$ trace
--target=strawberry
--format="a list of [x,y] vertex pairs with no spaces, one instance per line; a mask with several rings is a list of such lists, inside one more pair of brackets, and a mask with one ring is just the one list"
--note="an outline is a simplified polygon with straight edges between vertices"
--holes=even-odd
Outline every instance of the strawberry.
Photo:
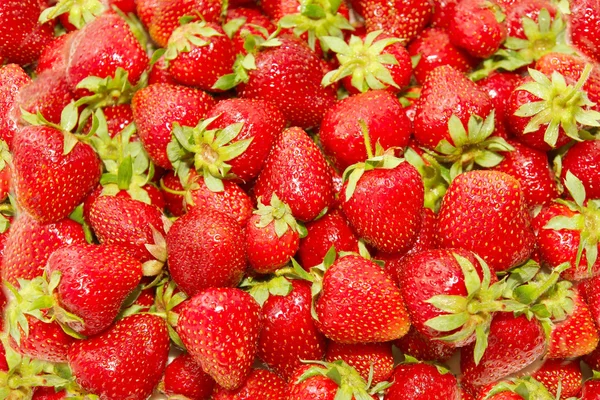
[[535,318],[530,320],[524,315],[516,317],[510,313],[502,313],[494,317],[489,328],[488,345],[480,361],[476,363],[473,356],[476,347],[472,344],[462,349],[460,366],[463,376],[463,380],[472,385],[479,386],[488,384],[503,378],[524,368],[529,365],[544,353],[546,345],[544,331],[539,321]]
[[[184,198],[185,192],[179,178],[175,175],[173,171],[168,171],[161,179],[161,185],[165,203],[165,208],[172,216],[179,217],[185,213],[185,209]],[[214,191],[209,193],[215,193]]]
[[594,400],[600,398],[600,384],[597,378],[597,372],[594,372],[595,379],[589,379],[583,384],[580,400]]
[[548,360],[531,376],[536,380],[543,384],[555,397],[560,389],[560,399],[564,400],[578,395],[581,389],[582,383],[582,374],[579,363],[574,361]]
[[500,6],[491,1],[475,0],[461,0],[456,5],[453,16],[450,22],[448,30],[450,40],[454,45],[467,51],[470,55],[480,58],[487,58],[491,56],[496,52],[507,37],[507,27],[502,23],[504,16]]
[[[493,104],[495,112],[495,128],[497,136],[507,137],[506,126],[506,109],[511,94],[516,87],[522,82],[522,78],[515,73],[505,72],[493,72],[482,79],[476,81],[477,85],[487,93]],[[474,75],[470,76],[474,79]]]
[[302,128],[294,127],[285,130],[277,138],[254,187],[254,194],[256,198],[270,199],[273,193],[289,206],[295,218],[304,221],[311,221],[333,202],[333,193],[332,182],[325,159],[316,145]]
[[[325,358],[329,362],[333,362],[337,360],[342,360],[355,369],[365,381],[370,381],[375,385],[387,380],[392,375],[394,364],[391,343],[374,343],[342,344],[330,341]],[[371,375],[371,367],[372,369],[372,378]]]
[[153,14],[151,18],[145,17],[146,21],[151,21],[145,23],[152,39],[161,47],[166,47],[169,39],[175,30],[180,26],[179,22],[181,17],[188,16],[194,16],[196,20],[202,20],[208,22],[218,22],[223,5],[221,0],[157,0],[154,4],[147,1],[141,3],[146,5],[145,9],[145,13]]
[[[227,12],[227,17],[226,22],[232,24],[236,21],[243,25],[231,36],[234,43],[236,54],[241,54],[245,55],[248,53],[245,47],[246,36],[250,34],[261,37],[265,40],[276,30],[275,26],[269,17],[257,9],[244,7],[234,8],[230,7]],[[268,0],[260,4],[264,8],[268,4]]]
[[102,398],[126,398],[134,400],[140,400],[148,398],[159,381],[163,373],[167,360],[169,348],[169,340],[165,322],[159,317],[148,314],[138,314],[123,318],[105,332],[92,338],[74,343],[69,350],[69,365],[78,384],[87,391],[98,394]]
[[[531,32],[532,27],[538,27],[541,23],[545,24],[554,19],[557,14],[557,9],[554,4],[546,0],[518,0],[506,7],[506,18],[505,22],[507,27],[509,36],[514,38],[523,39],[527,39]],[[549,23],[545,33],[549,33],[546,31],[553,31]]]
[[398,1],[386,2],[378,0],[355,0],[359,6],[358,10],[365,19],[366,27],[368,32],[372,32],[378,30],[383,30],[396,37],[402,38],[409,41],[419,34],[428,24],[433,13],[433,2],[426,0],[420,0]]
[[527,204],[529,206],[543,205],[548,203],[558,197],[558,190],[546,154],[542,151],[531,148],[514,140],[507,141],[515,150],[505,153],[504,159],[496,166],[491,169],[509,174],[519,181]]
[[560,397],[557,397],[546,388],[543,383],[531,377],[525,377],[523,378],[513,378],[509,380],[493,383],[485,387],[478,395],[477,400],[509,400],[540,399],[556,400]]
[[47,261],[51,254],[56,250],[66,245],[85,244],[85,234],[81,225],[70,219],[64,219],[54,223],[42,224],[23,211],[13,222],[6,241],[2,267],[2,279],[14,285],[18,284],[17,279],[30,280],[42,275]]
[[256,353],[258,337],[262,326],[260,307],[250,295],[236,288],[210,288],[198,293],[185,304],[179,315],[177,331],[190,354],[219,385],[228,390],[233,390],[241,386],[251,371],[251,367]]
[[233,219],[222,213],[210,209],[194,208],[174,223],[166,237],[169,271],[173,279],[184,293],[191,297],[209,287],[236,286],[241,280],[246,268],[246,257],[242,229]]
[[438,225],[438,240],[441,248],[460,247],[474,252],[482,257],[493,271],[503,271],[526,261],[534,249],[535,237],[531,227],[524,196],[518,181],[509,175],[499,171],[471,171],[460,175],[453,181],[445,195],[439,212]]
[[32,400],[59,400],[67,398],[67,391],[63,390],[58,390],[52,387],[37,387],[33,395]]
[[411,132],[409,121],[402,106],[395,96],[387,91],[379,90],[373,90],[343,99],[337,103],[326,113],[319,130],[319,140],[325,154],[333,163],[338,170],[342,172],[348,167],[353,164],[365,161],[367,157],[362,130],[359,120],[363,120],[368,129],[372,145],[372,151],[375,151],[375,146],[378,142],[384,149],[395,148],[401,149],[407,146]]
[[213,400],[241,400],[258,398],[266,400],[287,400],[286,392],[287,386],[285,381],[272,372],[261,369],[254,369],[250,374],[242,386],[235,390],[228,390],[221,387],[216,387],[211,398]]
[[145,148],[153,162],[157,165],[167,169],[172,167],[167,155],[167,146],[170,142],[173,123],[177,122],[181,125],[194,126],[204,117],[209,108],[215,104],[214,100],[203,91],[176,85],[159,83],[151,85],[136,92],[132,101],[133,118],[138,129],[138,134]]
[[408,52],[411,57],[418,57],[418,61],[414,69],[414,74],[416,79],[419,84],[423,84],[431,71],[440,66],[444,65],[448,65],[460,72],[466,73],[476,65],[476,60],[470,55],[451,43],[449,34],[446,30],[439,27],[424,29],[408,46]]
[[[136,0],[136,8],[135,12],[138,17],[144,26],[147,28],[151,25],[152,19],[158,10],[161,4],[161,0]],[[165,44],[168,40],[169,34],[167,34]],[[175,24],[173,30],[179,25]]]
[[159,386],[161,392],[168,396],[184,396],[191,400],[204,400],[208,399],[213,391],[214,383],[213,379],[203,371],[199,364],[197,364],[189,353],[183,353],[175,358],[166,366],[163,378]]
[[421,334],[412,326],[407,334],[393,343],[402,353],[423,361],[430,361],[445,362],[453,355],[455,348],[439,340],[431,340]]
[[574,144],[562,158],[561,179],[564,185],[566,182],[566,176],[569,171],[581,180],[586,192],[587,198],[596,199],[600,198],[600,140],[590,140]]
[[598,213],[597,200],[586,200],[586,194],[585,189],[581,181],[571,173],[567,172],[565,180],[566,186],[574,200],[567,202],[560,200],[545,207],[540,212],[533,220],[533,226],[536,232],[538,245],[542,262],[553,268],[567,262],[569,267],[563,274],[564,279],[581,280],[600,274],[600,260],[597,255],[599,245],[595,225]]
[[20,91],[18,98],[19,107],[30,113],[40,113],[49,121],[56,124],[60,124],[61,116],[63,109],[68,106],[70,102],[74,100],[74,96],[68,83],[63,69],[58,68],[42,72],[30,83],[24,86]]
[[570,5],[571,12],[569,16],[570,28],[570,36],[571,42],[579,51],[598,62],[600,62],[598,54],[600,49],[600,42],[599,38],[596,34],[600,29],[600,8],[595,0],[574,0]]
[[9,64],[0,67],[0,139],[4,141],[12,148],[12,142],[17,130],[17,110],[16,103],[18,94],[21,88],[32,81],[21,67],[15,64]]
[[458,386],[456,378],[446,369],[429,364],[416,362],[413,358],[408,363],[400,364],[394,369],[392,377],[393,383],[386,393],[383,400],[398,400],[410,398],[416,400],[435,400],[439,399],[456,400],[460,400]]
[[260,334],[258,345],[258,357],[275,372],[287,380],[291,378],[294,370],[301,365],[300,359],[318,360],[323,358],[326,346],[325,339],[316,327],[311,315],[311,290],[308,284],[300,280],[291,280],[290,282],[284,281],[282,287],[285,291],[269,295],[262,305],[262,312],[263,328]]
[[163,55],[153,64],[151,66],[148,76],[148,85],[151,85],[159,83],[165,83],[175,85],[179,84],[178,83],[169,72],[168,66],[165,60]]
[[322,263],[327,251],[333,246],[339,251],[358,252],[358,240],[352,231],[342,213],[338,210],[332,210],[321,218],[306,224],[307,236],[301,239],[297,255],[301,265],[308,271],[312,267]]

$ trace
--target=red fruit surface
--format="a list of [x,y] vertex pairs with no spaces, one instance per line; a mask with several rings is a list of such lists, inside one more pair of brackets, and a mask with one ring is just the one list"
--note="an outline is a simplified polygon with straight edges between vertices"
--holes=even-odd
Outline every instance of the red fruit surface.
[[17,115],[16,99],[21,88],[31,82],[31,79],[20,66],[13,64],[9,64],[0,67],[0,139],[5,141],[11,148],[13,138],[17,130]]
[[582,384],[582,374],[579,362],[575,361],[553,360],[548,360],[531,376],[535,379],[543,384],[552,394],[556,396],[560,385],[561,392],[560,399],[563,400],[576,396],[580,393]]
[[394,341],[394,345],[403,353],[411,356],[419,360],[426,361],[433,361],[442,362],[446,361],[451,357],[455,350],[455,349],[441,341],[431,340],[422,335],[412,326],[407,334],[398,340]]
[[600,140],[588,140],[590,141],[579,142],[572,146],[562,160],[561,178],[564,184],[566,173],[569,171],[582,181],[588,199],[600,199]]
[[27,314],[25,317],[28,323],[28,332],[26,333],[20,327],[21,339],[19,344],[11,340],[11,346],[22,354],[32,358],[55,363],[63,363],[67,361],[70,348],[75,339],[65,333],[60,325],[56,322],[47,323]]
[[572,44],[583,53],[600,63],[600,36],[596,33],[600,31],[600,5],[597,0],[574,0],[570,5],[571,14],[569,15],[571,28],[570,32],[570,36]]
[[338,360],[342,360],[355,369],[365,381],[369,381],[371,367],[373,368],[372,385],[376,385],[380,382],[387,380],[392,374],[394,367],[394,363],[391,344],[389,342],[383,343],[374,343],[342,344],[330,341],[325,358],[329,363]]
[[191,400],[206,400],[210,398],[215,384],[213,379],[203,371],[201,367],[193,358],[189,353],[183,353],[175,358],[166,366],[161,389],[163,393],[169,396],[184,396]]
[[254,369],[250,374],[243,385],[239,388],[235,390],[229,390],[219,387],[215,388],[211,400],[251,400],[255,399],[274,400],[287,400],[287,396],[286,392],[287,386],[286,382],[274,373],[263,369]]
[[383,30],[396,37],[407,39],[409,41],[421,32],[427,25],[431,18],[433,11],[433,1],[425,0],[396,0],[392,1],[372,0],[358,0],[354,3],[360,4],[359,12],[365,19],[366,27],[368,32],[379,30]]
[[401,400],[405,399],[424,400],[459,400],[460,396],[456,378],[450,372],[443,374],[433,365],[422,363],[415,364],[401,364],[395,368],[392,377],[393,383],[384,396],[384,400]]

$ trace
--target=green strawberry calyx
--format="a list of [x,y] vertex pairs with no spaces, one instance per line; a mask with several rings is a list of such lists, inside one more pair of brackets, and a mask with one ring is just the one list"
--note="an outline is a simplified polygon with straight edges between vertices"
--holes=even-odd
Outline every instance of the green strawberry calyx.
[[40,15],[38,21],[43,24],[65,13],[69,13],[68,21],[78,29],[80,29],[100,15],[105,12],[106,8],[100,0],[60,0],[54,6],[46,8]]
[[374,154],[367,126],[363,120],[359,120],[364,139],[365,146],[368,157],[366,161],[349,166],[344,172],[342,176],[343,182],[347,182],[345,193],[346,201],[350,199],[354,193],[358,182],[364,173],[376,169],[394,169],[406,160],[394,156],[395,148],[390,148],[385,151],[378,141],[375,146],[375,154]]
[[321,82],[323,86],[328,86],[346,77],[351,76],[351,85],[361,92],[365,92],[369,90],[385,89],[389,87],[400,88],[393,79],[387,65],[398,65],[398,60],[391,54],[383,53],[386,47],[403,41],[398,38],[375,39],[384,32],[380,30],[369,33],[363,41],[359,37],[352,35],[348,43],[341,38],[333,36],[323,36],[320,41],[337,54],[337,58],[340,64],[339,68],[326,74]]
[[424,206],[432,210],[437,213],[441,205],[441,202],[448,188],[450,181],[450,170],[438,162],[434,156],[426,152],[421,155],[409,146],[404,153],[405,160],[418,170],[423,180],[425,191],[425,195]]
[[321,48],[326,53],[329,49],[327,43],[321,39],[326,36],[335,37],[342,39],[344,35],[343,30],[349,30],[353,32],[354,28],[344,16],[338,13],[339,8],[341,4],[341,0],[301,0],[299,13],[287,15],[283,17],[279,20],[279,26],[285,29],[293,29],[293,33],[299,37],[308,31],[308,43],[311,49],[315,51],[316,42],[318,38]]
[[441,154],[436,155],[438,161],[452,164],[450,170],[450,179],[452,180],[460,174],[466,171],[471,171],[476,165],[485,168],[489,168],[497,166],[505,157],[500,153],[515,150],[505,139],[497,136],[492,136],[494,132],[494,121],[495,115],[494,110],[484,119],[476,115],[470,115],[466,129],[458,117],[453,114],[450,118],[448,124],[449,133],[453,143],[444,138],[437,146],[436,151]]
[[301,238],[305,237],[307,233],[306,229],[302,223],[296,221],[292,214],[291,209],[288,205],[279,199],[275,192],[273,193],[269,205],[264,205],[261,198],[258,199],[258,208],[253,213],[260,216],[260,218],[255,225],[259,228],[264,228],[273,223],[275,232],[278,238],[280,238],[290,229],[294,232],[298,233]]
[[185,187],[189,181],[191,168],[195,169],[203,178],[208,188],[214,192],[220,192],[224,190],[222,179],[234,179],[235,175],[230,172],[231,166],[226,163],[244,153],[254,138],[249,138],[241,140],[235,140],[243,129],[243,122],[235,123],[223,128],[208,129],[209,125],[220,117],[216,116],[199,122],[196,127],[182,126],[177,123],[173,123],[173,138],[167,147],[167,153],[176,173]]
[[487,338],[494,312],[508,312],[526,308],[516,301],[502,298],[505,288],[506,280],[501,280],[491,285],[491,271],[483,259],[476,255],[475,256],[483,272],[483,279],[481,279],[474,265],[468,259],[458,254],[452,254],[462,270],[467,291],[467,296],[445,295],[437,295],[425,301],[445,313],[444,314],[430,319],[425,324],[430,328],[440,332],[453,332],[439,339],[451,343],[459,343],[464,342],[475,336],[475,349],[474,354],[475,362],[479,363],[487,347]]
[[572,197],[574,201],[558,199],[554,201],[563,205],[576,214],[572,216],[556,216],[549,221],[544,227],[544,229],[562,230],[561,229],[580,231],[580,233],[578,249],[574,265],[579,267],[584,251],[589,274],[591,277],[592,269],[598,259],[598,245],[600,242],[600,199],[588,199],[586,202],[586,193],[585,188],[580,179],[575,176],[571,171],[568,171],[565,178],[565,185]]
[[[147,312],[150,314],[158,316],[162,318],[166,321],[169,336],[173,342],[181,349],[185,349],[184,345],[176,331],[179,315],[174,309],[189,298],[184,292],[177,290],[177,286],[174,281],[163,278],[160,282],[156,283],[156,294],[154,303]],[[138,305],[133,305],[118,317],[121,318],[141,312],[144,309]]]
[[352,367],[342,360],[338,360],[333,362],[313,361],[301,360],[311,366],[299,378],[296,382],[297,385],[313,377],[324,377],[330,379],[338,385],[338,389],[335,398],[337,400],[372,400],[374,395],[381,393],[391,386],[391,382],[383,381],[372,387],[373,367],[371,366],[368,382]]
[[[146,250],[152,255],[153,259],[147,261],[142,264],[142,271],[144,276],[155,277],[155,279],[160,279],[164,272],[164,266],[167,261],[167,248],[165,235],[157,227],[150,225],[152,233],[152,243],[146,243],[145,246]],[[163,230],[167,235],[173,222],[165,216],[161,214],[162,226]]]
[[267,280],[263,280],[250,277],[246,277],[241,283],[239,287],[247,291],[262,307],[270,296],[287,296],[293,291],[293,287],[290,281],[283,276],[277,276]]
[[556,396],[550,393],[546,387],[540,382],[531,377],[526,377],[522,378],[513,378],[509,380],[501,382],[494,386],[484,399],[492,399],[495,395],[506,392],[515,393],[521,396],[525,400],[558,400],[561,398],[560,393],[560,382],[558,392]]
[[590,109],[596,104],[589,100],[587,93],[582,87],[588,79],[593,67],[587,63],[576,85],[568,85],[563,75],[554,71],[550,78],[541,72],[530,68],[529,73],[533,81],[524,84],[514,90],[523,90],[537,96],[540,100],[522,105],[514,114],[519,117],[530,118],[524,130],[525,134],[536,131],[541,127],[547,125],[544,137],[544,141],[551,146],[555,147],[561,128],[567,136],[578,141],[583,140],[584,133],[579,131],[581,127],[600,127],[600,112]]
[[194,21],[182,25],[176,28],[170,37],[166,49],[157,50],[153,56],[153,59],[164,55],[165,66],[168,67],[170,61],[174,60],[182,53],[189,53],[193,48],[209,46],[210,42],[210,38],[224,35],[203,21]]

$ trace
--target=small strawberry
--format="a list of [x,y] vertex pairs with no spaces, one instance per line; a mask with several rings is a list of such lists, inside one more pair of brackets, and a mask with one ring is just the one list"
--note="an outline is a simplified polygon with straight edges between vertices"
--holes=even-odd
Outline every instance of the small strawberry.
[[385,400],[400,400],[404,399],[423,400],[460,400],[458,384],[455,376],[445,368],[425,363],[421,363],[409,357],[408,362],[398,365],[394,370],[392,377],[393,382],[383,398]]
[[413,327],[411,327],[410,331],[404,336],[393,343],[402,353],[423,361],[445,362],[453,355],[455,348],[439,340],[431,340],[421,334]]
[[[248,52],[245,47],[246,38],[249,34],[262,37],[265,41],[276,30],[275,26],[269,17],[256,8],[251,8],[249,4],[248,7],[229,8],[227,12],[226,26],[229,24],[241,25],[231,37],[234,43],[236,54],[241,54],[246,55]],[[264,8],[268,2],[264,2],[260,4]]]
[[211,398],[213,400],[241,400],[259,398],[265,400],[286,400],[287,396],[286,391],[287,387],[286,382],[274,373],[263,369],[254,369],[250,374],[242,386],[234,390],[228,390],[221,387],[216,387]]
[[586,192],[587,197],[591,199],[600,199],[600,140],[589,140],[574,144],[562,158],[561,177],[563,184],[566,184],[566,177],[568,172],[576,176],[581,180]]
[[159,317],[148,314],[136,314],[122,319],[105,332],[92,338],[76,342],[69,350],[69,365],[78,384],[87,391],[97,394],[102,398],[110,399],[125,398],[133,400],[142,400],[148,398],[161,378],[167,361],[169,349],[169,339],[165,322]]
[[212,378],[202,370],[200,366],[189,353],[183,353],[175,358],[166,366],[163,378],[159,386],[160,391],[168,396],[184,396],[188,399],[193,400],[205,400],[209,398],[212,393],[215,384]]
[[302,221],[311,221],[333,202],[332,180],[329,173],[327,164],[321,152],[305,131],[297,127],[293,127],[286,130],[277,138],[254,187],[254,194],[256,198],[270,199],[273,193],[276,193],[280,200],[287,204],[290,208],[294,217]]
[[359,6],[359,11],[365,20],[367,31],[372,32],[378,30],[383,30],[396,37],[402,38],[409,41],[419,34],[428,24],[433,13],[433,1],[423,0],[393,1],[388,2],[379,0],[357,0],[355,1]]
[[578,395],[581,389],[582,383],[582,373],[579,363],[575,361],[551,360],[547,360],[531,377],[543,384],[552,395],[557,396],[560,389],[560,394],[559,399],[564,400]]
[[32,81],[31,79],[21,67],[15,64],[9,64],[0,67],[0,139],[4,141],[12,148],[12,142],[17,130],[17,111],[16,102],[20,89]]
[[192,296],[209,287],[236,286],[241,280],[246,268],[246,258],[242,228],[231,218],[224,214],[214,210],[199,208],[194,208],[174,223],[166,237],[169,271],[173,279],[177,284],[188,296]]
[[392,375],[394,364],[391,343],[374,343],[342,344],[334,342],[330,342],[327,349],[325,360],[329,362],[333,362],[337,360],[342,360],[355,369],[365,381],[370,381],[375,385],[387,380]]
[[256,353],[258,337],[262,326],[260,307],[250,295],[236,288],[210,288],[198,293],[187,302],[181,311],[178,320],[177,331],[190,354],[219,385],[228,390],[233,390],[241,386],[251,371],[251,367]]

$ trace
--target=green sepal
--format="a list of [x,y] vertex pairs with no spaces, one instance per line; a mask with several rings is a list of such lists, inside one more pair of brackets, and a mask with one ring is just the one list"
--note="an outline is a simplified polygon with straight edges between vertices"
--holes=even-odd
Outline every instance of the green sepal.
[[56,5],[47,8],[43,10],[38,19],[39,23],[44,24],[57,17],[68,12],[69,14],[68,21],[78,29],[80,29],[87,24],[103,13],[106,9],[102,2],[99,0],[60,0]]
[[293,286],[289,280],[282,276],[277,276],[267,281],[257,280],[251,277],[246,277],[238,287],[245,289],[259,304],[262,307],[267,300],[271,295],[278,296],[288,296],[293,290]]
[[184,24],[175,29],[168,41],[166,52],[164,54],[165,65],[168,66],[169,62],[177,58],[179,54],[189,52],[195,47],[203,47],[209,45],[211,37],[220,36],[224,35],[211,27],[204,21],[197,21]]
[[425,152],[423,155],[419,155],[416,151],[409,147],[404,152],[404,159],[418,170],[423,180],[425,191],[425,195],[424,206],[436,212],[438,211],[449,184],[451,175],[450,170],[440,164],[436,159],[436,155]]
[[254,214],[261,216],[258,222],[257,220],[256,226],[260,228],[264,228],[273,223],[276,235],[280,239],[289,229],[299,234],[303,233],[303,238],[307,233],[305,227],[296,221],[289,206],[280,199],[274,191],[268,206],[262,203],[262,198],[258,198],[258,209],[254,211]]
[[[77,84],[77,89],[86,89],[94,94],[82,97],[75,102],[75,106],[79,106],[85,105],[92,111],[105,107],[130,103],[135,92],[147,85],[147,73],[143,74],[134,86],[129,80],[129,72],[119,66],[115,72],[114,77],[110,76],[102,78],[94,76],[90,76],[85,78]],[[82,117],[83,123],[88,119]]]

